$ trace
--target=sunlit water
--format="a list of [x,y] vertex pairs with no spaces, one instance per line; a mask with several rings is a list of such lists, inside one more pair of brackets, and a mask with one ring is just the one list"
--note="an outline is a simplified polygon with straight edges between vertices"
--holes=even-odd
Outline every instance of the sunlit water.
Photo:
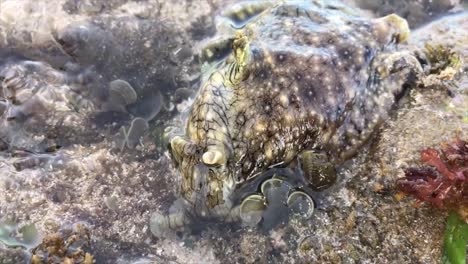
[[[339,171],[339,180],[334,186],[318,194],[315,202],[298,193],[291,200],[280,198],[281,187],[268,189],[279,202],[262,213],[245,216],[254,225],[234,223],[203,222],[175,231],[163,238],[154,237],[149,226],[151,214],[156,211],[168,211],[177,195],[180,174],[175,171],[167,150],[168,134],[183,131],[185,119],[203,78],[199,52],[204,41],[215,33],[216,17],[229,1],[102,1],[94,0],[18,1],[0,0],[0,232],[0,263],[27,263],[32,255],[31,249],[38,245],[42,238],[59,231],[66,238],[66,230],[76,229],[76,224],[85,224],[91,235],[91,244],[82,246],[100,263],[290,263],[294,260],[299,262],[352,263],[359,261],[411,263],[415,262],[436,263],[440,254],[438,240],[441,236],[444,219],[427,207],[413,209],[410,201],[395,203],[391,187],[403,165],[417,160],[417,150],[451,137],[456,129],[467,131],[467,78],[461,80],[453,99],[434,100],[444,93],[416,95],[416,111],[410,107],[400,111],[377,140]],[[381,16],[396,12],[405,17],[413,28],[419,28],[433,20],[464,9],[454,1],[432,1],[427,6],[415,1],[383,1],[357,1],[364,15]],[[450,34],[466,30],[467,16],[465,12],[451,26]],[[21,227],[33,223],[39,234],[21,238]],[[418,126],[427,133],[403,134],[419,119],[426,120]],[[443,117],[438,132],[423,127]],[[466,53],[467,37],[451,44]],[[307,216],[298,220],[289,215],[290,211]],[[6,237],[17,236],[8,243]]]

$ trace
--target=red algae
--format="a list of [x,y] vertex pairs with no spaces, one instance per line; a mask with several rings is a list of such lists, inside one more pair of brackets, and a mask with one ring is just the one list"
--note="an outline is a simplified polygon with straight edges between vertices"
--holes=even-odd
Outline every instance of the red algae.
[[424,164],[430,166],[418,167],[411,167],[405,170],[405,178],[400,179],[397,184],[400,190],[405,193],[411,195],[417,199],[417,203],[426,202],[440,209],[456,210],[464,220],[468,223],[468,142],[457,137],[453,142],[442,143],[441,150],[430,148],[421,151],[421,160]]

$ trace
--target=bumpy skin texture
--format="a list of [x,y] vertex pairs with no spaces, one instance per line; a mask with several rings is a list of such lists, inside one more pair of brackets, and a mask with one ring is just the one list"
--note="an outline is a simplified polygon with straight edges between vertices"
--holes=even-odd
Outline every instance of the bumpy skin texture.
[[223,216],[234,206],[232,198],[240,187],[249,184],[250,180],[272,167],[286,167],[304,150],[312,150],[326,154],[333,163],[338,164],[351,157],[385,118],[408,86],[416,79],[422,70],[416,58],[408,52],[396,52],[397,44],[408,37],[409,31],[405,20],[395,15],[373,20],[364,19],[353,15],[353,10],[341,4],[329,1],[282,1],[245,8],[235,7],[236,13],[227,13],[226,17],[237,18],[230,26],[235,32],[229,41],[231,49],[226,57],[212,66],[205,74],[205,79],[190,112],[184,137],[175,137],[171,142],[171,154],[182,176],[180,193],[195,215],[218,217]]

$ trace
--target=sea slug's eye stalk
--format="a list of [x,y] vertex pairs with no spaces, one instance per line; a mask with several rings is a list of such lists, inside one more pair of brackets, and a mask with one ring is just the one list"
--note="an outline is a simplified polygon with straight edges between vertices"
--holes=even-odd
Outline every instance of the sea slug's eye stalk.
[[382,42],[386,42],[387,36],[391,36],[391,40],[397,43],[401,43],[406,41],[410,35],[410,30],[407,21],[403,18],[395,14],[391,14],[384,17],[377,19],[376,27],[374,33],[378,40]]
[[247,68],[249,57],[249,44],[246,37],[239,32],[235,39],[233,42],[233,48],[235,61],[231,63],[228,68],[228,72],[229,80],[234,86],[239,84],[242,81],[246,79],[249,75]]
[[396,31],[397,32],[393,34],[396,38],[397,43],[401,43],[406,41],[409,37],[410,33],[409,25],[405,19],[395,14],[391,14],[381,18],[384,20],[395,27]]

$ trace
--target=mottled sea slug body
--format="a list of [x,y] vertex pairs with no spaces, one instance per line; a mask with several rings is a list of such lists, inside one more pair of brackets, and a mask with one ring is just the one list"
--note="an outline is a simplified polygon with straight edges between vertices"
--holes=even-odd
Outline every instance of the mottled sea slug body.
[[409,30],[406,21],[395,14],[376,19],[367,19],[355,15],[354,10],[340,3],[329,1],[290,1],[268,2],[261,1],[235,6],[225,13],[225,17],[219,20],[220,35],[202,52],[205,59],[216,58],[206,69],[202,85],[188,117],[185,134],[172,139],[170,149],[174,162],[181,173],[180,190],[186,209],[185,214],[209,217],[230,217],[237,208],[232,199],[238,189],[248,184],[260,174],[273,167],[285,167],[294,161],[306,150],[318,153],[334,164],[338,164],[351,157],[385,118],[403,93],[418,77],[422,70],[418,60],[409,52],[397,51],[397,45],[408,38]]

